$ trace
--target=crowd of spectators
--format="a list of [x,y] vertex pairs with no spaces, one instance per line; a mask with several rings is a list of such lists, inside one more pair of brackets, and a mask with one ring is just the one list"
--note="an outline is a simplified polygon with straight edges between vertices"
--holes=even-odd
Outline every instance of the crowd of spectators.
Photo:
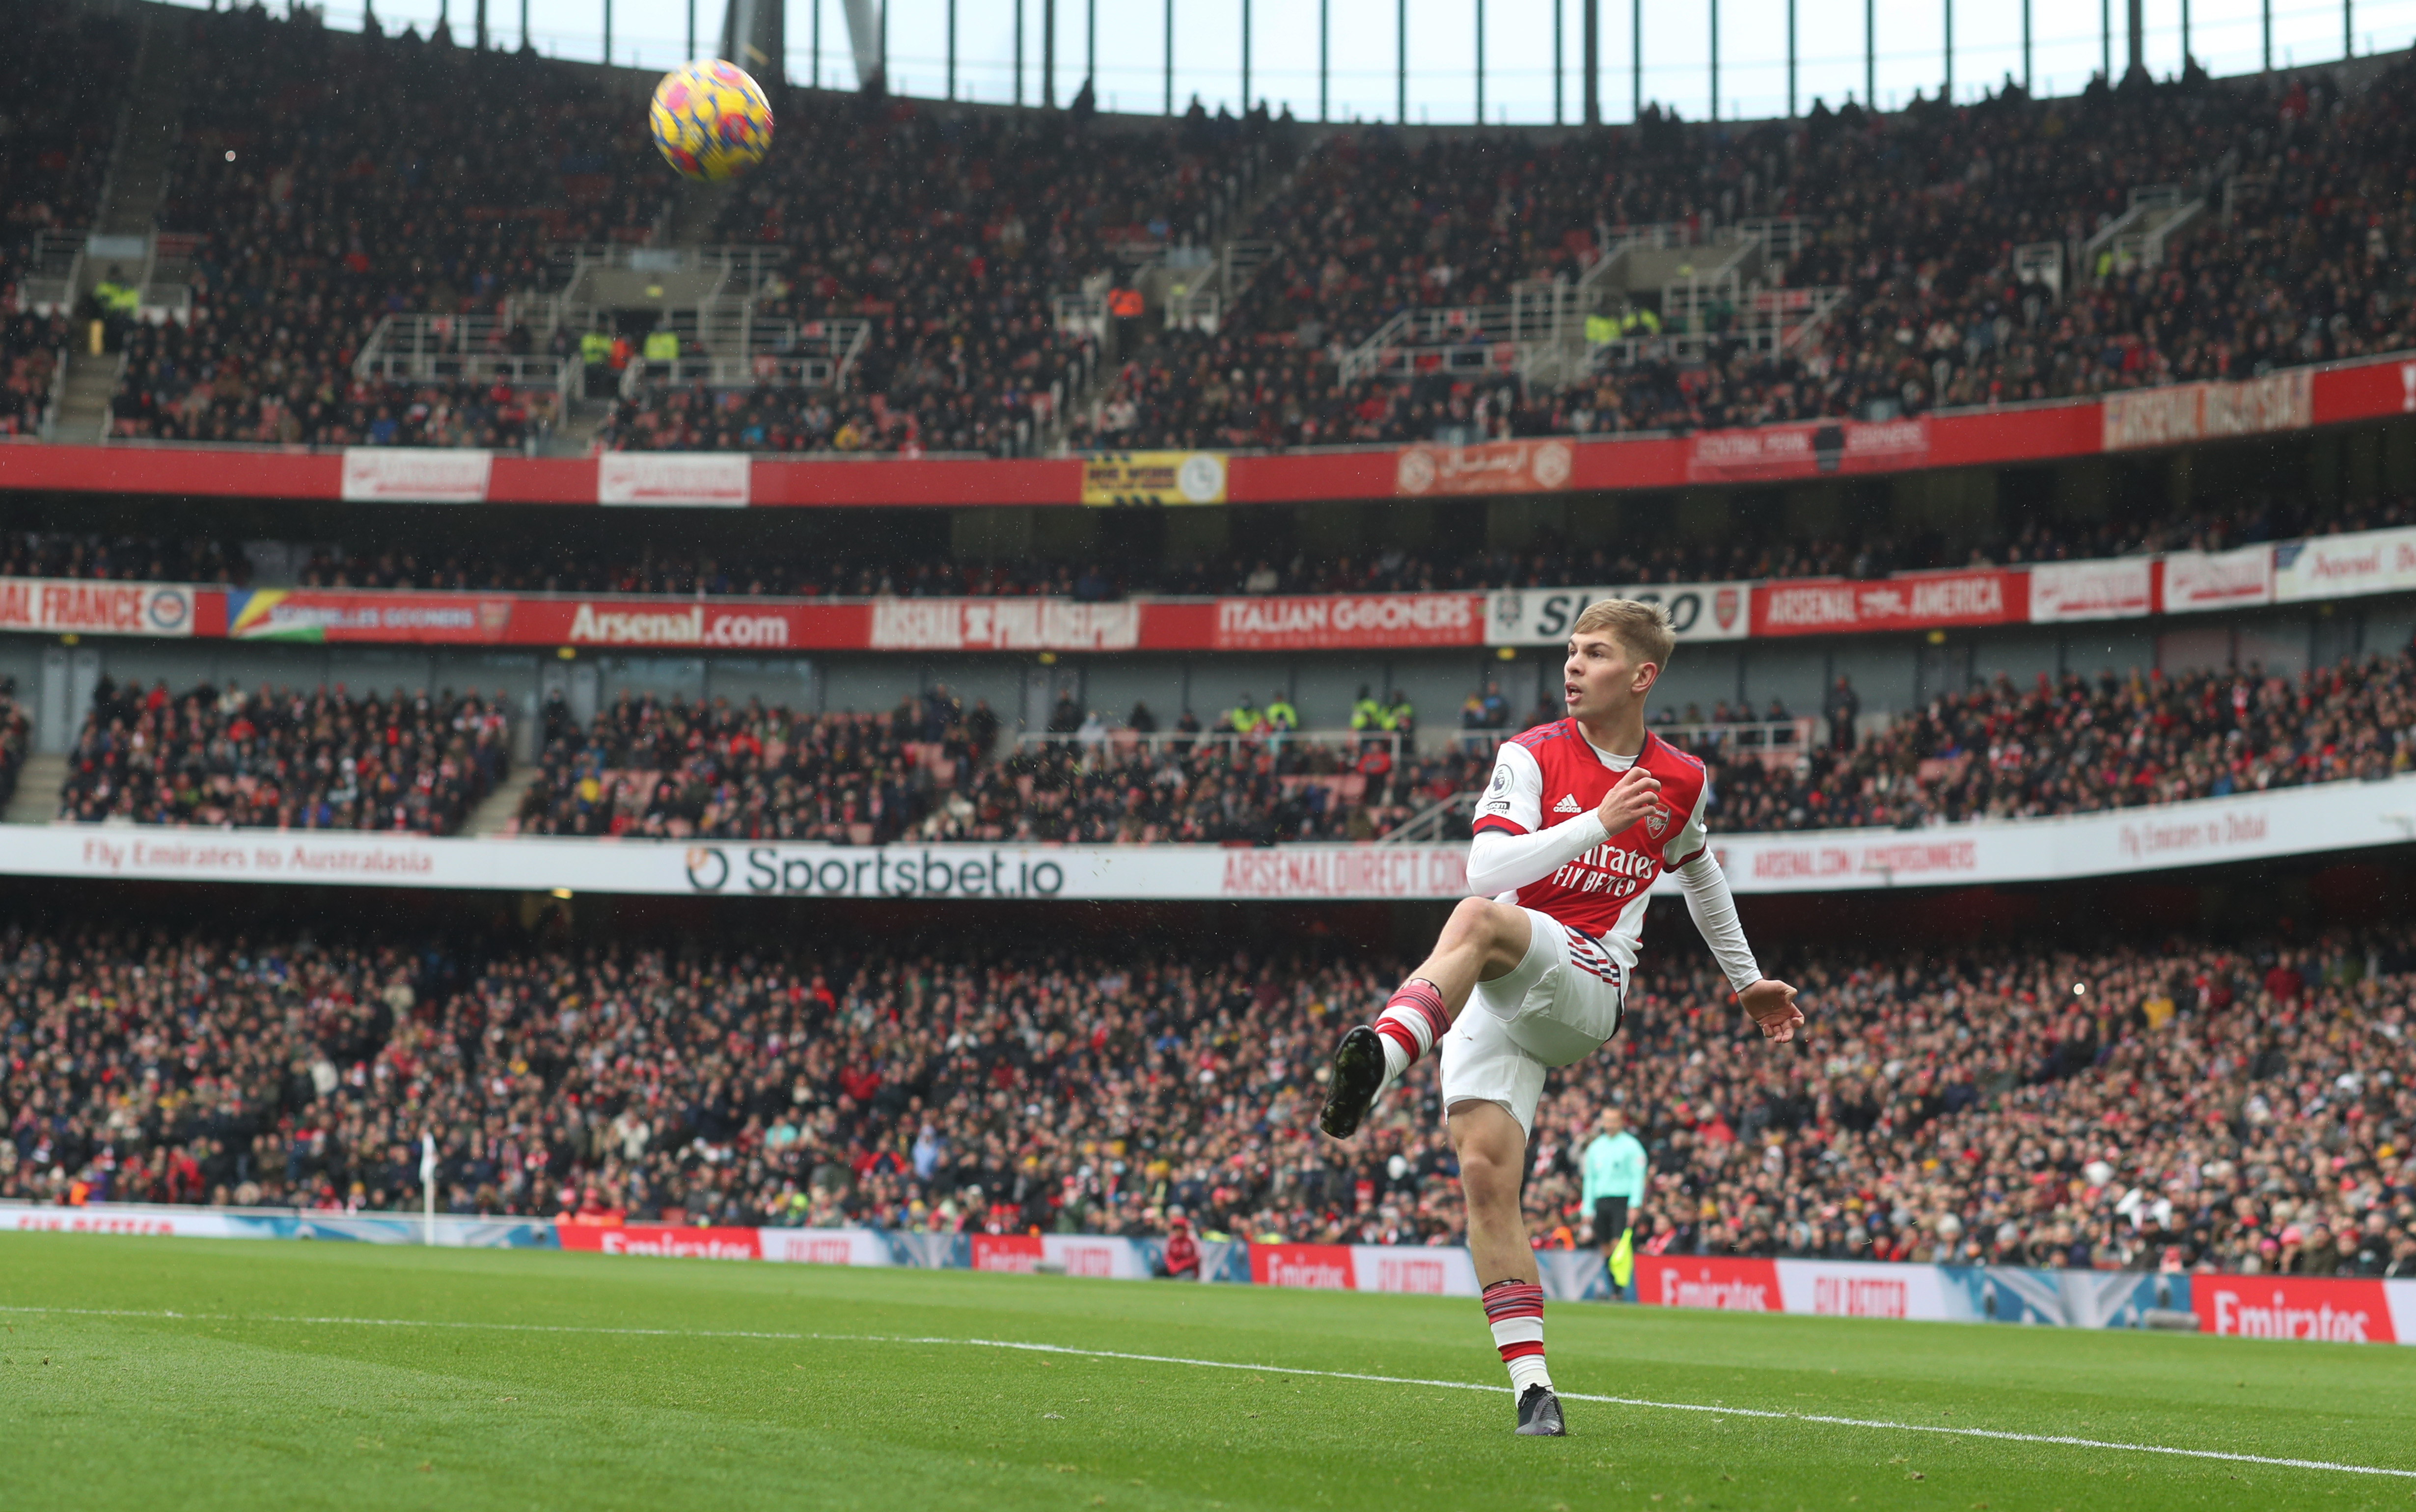
[[0,0],[0,34],[8,37],[8,48],[0,57],[0,310],[14,309],[13,284],[24,272],[34,237],[43,231],[80,231],[90,227],[108,165],[124,87],[135,55],[135,31],[123,17],[43,4],[40,0]]
[[18,702],[14,679],[0,680],[0,809],[4,809],[16,794],[26,760],[31,752],[31,719],[27,711]]
[[0,289],[0,439],[38,435],[55,383],[61,354],[70,340],[67,313],[59,310],[46,317],[10,309],[14,302],[6,287]]
[[[190,321],[126,332],[127,369],[113,403],[114,431],[131,437],[286,443],[517,446],[557,417],[551,392],[496,384],[356,378],[352,362],[385,315],[500,315],[508,294],[540,288],[550,275],[549,243],[642,238],[662,213],[672,181],[654,160],[640,103],[624,89],[596,89],[583,71],[526,53],[479,52],[455,46],[449,32],[336,35],[306,9],[278,21],[259,7],[160,19],[189,54],[185,109],[161,228],[193,234]],[[498,352],[526,352],[536,340],[524,326]]]
[[0,58],[0,438],[35,433],[48,401],[59,352],[69,343],[66,310],[38,316],[19,285],[32,271],[36,239],[44,232],[82,232],[92,224],[119,113],[119,92],[131,68],[133,31],[121,18],[44,5],[38,0],[0,0],[0,34],[9,40]]
[[148,688],[103,678],[76,740],[59,802],[59,816],[83,823],[403,831],[423,834],[451,834],[507,771],[509,749],[502,696],[407,693],[353,695],[341,686],[313,690],[201,686],[173,696],[162,680]]
[[[778,247],[782,261],[754,302],[765,332],[860,318],[871,330],[842,390],[642,386],[605,421],[608,446],[1012,454],[1043,443],[1062,417],[1072,445],[1255,446],[1721,427],[1826,415],[1887,416],[2262,371],[2409,345],[2408,213],[2388,192],[2410,133],[2416,70],[2402,65],[2353,93],[2318,76],[2094,82],[2081,97],[2037,101],[2014,85],[1964,106],[1921,98],[1893,114],[1822,104],[1794,122],[1687,124],[1657,109],[1633,127],[1547,138],[1502,130],[1418,139],[1379,127],[1329,135],[1243,227],[1217,218],[1292,133],[1259,118],[1106,127],[1091,112],[944,110],[896,99],[828,97],[784,114],[776,156],[728,198],[713,236]],[[137,341],[116,412],[124,433],[204,439],[514,446],[554,419],[545,392],[353,380],[348,360],[384,313],[500,313],[506,295],[548,285],[547,244],[645,237],[666,213],[674,182],[652,158],[634,103],[565,65],[455,46],[448,31],[353,39],[255,9],[183,20],[196,73],[167,225],[204,232],[190,331]],[[1629,228],[1673,225],[1699,238],[1757,219],[1787,226],[1763,277],[1841,293],[1823,322],[1775,350],[1727,299],[1653,316],[1654,339],[1602,346],[1593,374],[1556,392],[1530,391],[1494,364],[1342,382],[1336,356],[1398,313],[1469,309],[1454,338],[1480,356],[1502,336],[1485,327],[1519,282],[1575,276]],[[1239,228],[1281,247],[1215,329],[1157,333],[1074,412],[1090,347],[1057,329],[1051,299],[1156,247]],[[2150,262],[2108,250],[2062,270],[2060,289],[2017,276],[2016,247],[2079,247],[2141,187],[2174,184],[2212,207]],[[496,349],[569,353],[571,334],[521,326]]]
[[2416,523],[2416,501],[2395,498],[2345,502],[2298,497],[2120,520],[2029,519],[1992,543],[1957,551],[1935,534],[1780,530],[1774,522],[1742,523],[1708,542],[1679,534],[1667,519],[1637,519],[1611,547],[1537,540],[1519,549],[1424,552],[1395,546],[1335,555],[1273,550],[1159,562],[1102,548],[1079,563],[1025,556],[1007,560],[954,558],[945,549],[866,551],[819,541],[812,550],[785,551],[770,546],[675,555],[647,542],[606,550],[532,541],[430,547],[310,543],[279,549],[275,576],[259,581],[244,542],[183,536],[126,536],[56,531],[0,532],[0,576],[88,577],[253,586],[709,596],[888,597],[1049,595],[1095,602],[1139,594],[1225,596],[1638,585],[1825,576],[1868,578],[1897,571],[2109,558],[2173,550],[2218,551],[2241,546]]
[[[598,88],[587,68],[459,46],[448,29],[335,35],[308,11],[279,22],[257,7],[176,19],[192,80],[163,228],[197,233],[191,321],[175,331],[132,329],[113,424],[121,436],[287,443],[518,446],[566,418],[551,386],[356,379],[351,363],[384,315],[497,317],[479,349],[499,356],[574,356],[579,332],[551,327],[507,301],[558,292],[553,247],[647,240],[664,224],[679,184],[648,142],[642,100],[627,87]],[[708,239],[778,246],[778,272],[753,292],[753,326],[774,358],[835,317],[871,322],[842,390],[688,388],[649,382],[613,410],[597,438],[613,448],[1012,452],[1034,446],[1082,372],[1083,344],[1060,337],[1050,303],[1126,248],[1200,237],[1257,157],[1266,123],[1105,128],[1088,110],[1045,113],[941,110],[876,98],[803,95],[781,116],[776,156],[732,194]]]
[[[1820,104],[1802,121],[1690,127],[1654,110],[1635,128],[1544,140],[1509,132],[1413,140],[1382,129],[1336,136],[1260,215],[1256,231],[1286,247],[1212,337],[1170,337],[1127,363],[1080,439],[1098,444],[1278,445],[1735,427],[1824,416],[1882,417],[2203,379],[2247,377],[2277,367],[2399,349],[2416,341],[2406,261],[2416,226],[2393,191],[2416,110],[2416,68],[2402,64],[2354,96],[2318,77],[2212,82],[2197,71],[2161,85],[2140,76],[2068,99],[2032,100],[2016,86],[1967,106],[1920,98],[1893,115]],[[1724,293],[1698,312],[1640,299],[1644,327],[1611,311],[1623,339],[1597,349],[1593,375],[1556,392],[1527,391],[1487,355],[1515,285],[1578,276],[1612,237],[1650,225],[1699,239],[1754,219],[1787,225],[1765,277],[1792,288],[1837,290],[1840,301],[1820,324],[1776,347]],[[1333,359],[1398,315],[1460,310],[1446,352],[1417,380],[1343,382]],[[2128,206],[2130,191],[2163,184],[2212,205],[2152,262],[2109,247],[2077,262],[2086,239]],[[2061,250],[2061,289],[2021,277],[2014,249],[2050,243]]]
[[1254,844],[1372,838],[1479,781],[1490,752],[1413,752],[1409,741],[1380,733],[1341,746],[1262,732],[1246,739],[1206,731],[1187,713],[1163,734],[1143,704],[1118,731],[1065,704],[1055,736],[1000,750],[1001,720],[983,698],[968,708],[943,684],[884,714],[798,714],[784,707],[624,695],[581,728],[560,701],[548,704],[540,773],[522,801],[519,833],[815,841],[868,846],[900,841]]
[[2185,672],[2041,676],[2027,688],[2003,676],[1901,714],[1881,731],[1856,739],[1851,712],[1826,744],[1780,754],[1729,743],[1715,730],[1685,740],[1713,768],[1714,829],[1731,832],[1930,824],[2095,812],[2334,781],[2379,779],[2416,768],[2416,649],[2317,667],[2293,681],[2257,666]]
[[[437,1134],[439,1205],[450,1213],[724,1223],[1158,1235],[1179,1212],[1210,1234],[1297,1241],[1453,1243],[1463,1222],[1431,1076],[1421,1071],[1350,1145],[1316,1135],[1317,1072],[1337,1031],[1378,1005],[1405,963],[1351,956],[969,947],[942,954],[862,946],[770,951],[343,941],[10,926],[0,939],[0,1196],[54,1202],[154,1201],[416,1211],[418,1133]],[[1803,992],[1808,1032],[1783,1048],[1755,1038],[1671,909],[1620,1038],[1551,1079],[1537,1118],[1524,1200],[1538,1243],[1586,1243],[1575,1161],[1600,1108],[1622,1107],[1651,1155],[1636,1237],[1648,1253],[1800,1255],[2132,1268],[2416,1276],[2416,943],[2404,926],[2303,939],[1765,950]]]
[[[969,710],[943,686],[885,714],[798,714],[785,708],[625,696],[581,729],[559,702],[549,708],[542,772],[520,810],[522,832],[825,841],[864,846],[901,840],[1126,843],[1256,843],[1374,839],[1431,806],[1477,788],[1512,712],[1496,687],[1470,697],[1459,741],[1429,743],[1424,755],[1375,726],[1340,744],[1286,736],[1259,720],[1236,738],[1230,711],[1208,732],[1188,710],[1165,732],[1144,704],[1119,728],[1070,710],[1047,733],[1000,753],[1000,720],[981,699]],[[1711,824],[1727,834],[1932,824],[2097,812],[2335,781],[2378,779],[2416,769],[2416,652],[2321,666],[2296,680],[2246,669],[2041,678],[2026,688],[2006,677],[1936,699],[1859,737],[1851,691],[1843,682],[1828,703],[1829,739],[1804,739],[1783,703],[1662,710],[1664,732],[1712,768]]]

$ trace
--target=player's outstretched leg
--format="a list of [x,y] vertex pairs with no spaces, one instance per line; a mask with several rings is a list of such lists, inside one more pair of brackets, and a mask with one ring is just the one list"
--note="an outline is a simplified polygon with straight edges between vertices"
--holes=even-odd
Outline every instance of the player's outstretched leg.
[[1483,899],[1467,899],[1456,907],[1432,953],[1393,994],[1374,1024],[1355,1026],[1345,1034],[1333,1057],[1320,1127],[1337,1140],[1355,1134],[1385,1089],[1431,1051],[1450,1026],[1480,979],[1490,980],[1513,971],[1526,955],[1533,934],[1524,911]]

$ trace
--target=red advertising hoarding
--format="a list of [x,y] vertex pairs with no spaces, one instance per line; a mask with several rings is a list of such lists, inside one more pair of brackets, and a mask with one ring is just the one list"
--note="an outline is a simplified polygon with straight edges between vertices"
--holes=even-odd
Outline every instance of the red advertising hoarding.
[[1027,1275],[1034,1273],[1045,1257],[1044,1240],[1040,1235],[993,1235],[977,1233],[970,1235],[972,1268],[975,1270]]
[[2203,1333],[2258,1338],[2389,1343],[2398,1341],[2384,1280],[2287,1276],[2241,1276],[2202,1274],[2191,1278],[2191,1301]]
[[1787,1310],[1774,1261],[1764,1259],[1639,1255],[1636,1257],[1635,1285],[1638,1301],[1648,1305],[1780,1313]]
[[1351,1245],[1303,1244],[1252,1244],[1249,1250],[1252,1281],[1257,1284],[1319,1289],[1355,1290],[1355,1265]]
[[566,1221],[554,1225],[561,1249],[617,1255],[731,1260],[756,1260],[763,1257],[755,1227],[695,1227],[663,1224],[581,1223]]
[[1454,647],[1482,644],[1486,596],[1472,592],[1320,595],[1272,595],[1150,605],[1142,643],[1152,649],[1207,649],[1222,651],[1274,651]]
[[[2416,413],[2416,358],[2395,355],[2277,374],[2241,384],[2204,384],[1881,422],[1831,421],[1664,436],[1538,439],[1459,447],[1378,447],[1226,456],[1225,500],[1236,503],[1669,488],[1693,482],[1740,481],[2044,461],[2133,447],[2181,444]],[[352,498],[367,501],[594,504],[604,502],[741,503],[747,507],[1082,504],[1081,457],[998,459],[816,456],[749,457],[745,482],[611,478],[596,457],[548,458],[496,453],[483,468],[370,458],[352,461]],[[347,498],[345,453],[178,446],[74,446],[0,443],[0,488],[149,495],[337,500]]]
[[2030,614],[2028,573],[2018,570],[1987,569],[1905,576],[1878,580],[1814,579],[1772,582],[1757,586],[1753,592],[1752,634],[1757,636],[1846,634],[2028,622]]

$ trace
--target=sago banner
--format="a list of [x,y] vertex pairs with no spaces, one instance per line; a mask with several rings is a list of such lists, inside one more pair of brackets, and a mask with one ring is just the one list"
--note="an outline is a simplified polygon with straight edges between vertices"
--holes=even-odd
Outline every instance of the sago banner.
[[1567,638],[1583,609],[1597,599],[1624,598],[1663,605],[1681,641],[1740,640],[1749,635],[1752,582],[1740,581],[1496,591],[1487,596],[1486,644],[1559,646]]

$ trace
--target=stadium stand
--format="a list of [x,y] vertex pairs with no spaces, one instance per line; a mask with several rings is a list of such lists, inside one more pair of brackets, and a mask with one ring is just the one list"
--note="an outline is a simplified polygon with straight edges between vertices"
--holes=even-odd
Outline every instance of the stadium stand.
[[[133,31],[122,21],[91,13],[65,11],[32,0],[0,3],[0,33],[10,39],[0,65],[0,438],[38,433],[53,402],[64,354],[73,339],[68,321],[77,308],[83,236],[92,227],[119,116],[121,94],[134,53]],[[56,81],[72,78],[83,82],[70,109],[57,108]]]
[[[2320,80],[2133,82],[2052,101],[2006,91],[1963,107],[1921,100],[1893,115],[1818,107],[1801,122],[1704,127],[1660,115],[1601,134],[1331,132],[1237,232],[1267,260],[1207,318],[1129,334],[1114,371],[1090,385],[1095,330],[1055,319],[1053,298],[1094,292],[1233,202],[1222,190],[1298,150],[1296,128],[1261,119],[1111,128],[1088,113],[1018,114],[823,97],[783,119],[781,153],[723,204],[705,232],[763,252],[745,301],[770,344],[665,369],[616,352],[600,442],[613,447],[1007,454],[1059,444],[1262,447],[1522,434],[1690,429],[1833,415],[1880,418],[2263,371],[2416,343],[2399,267],[2411,230],[2385,189],[2402,157],[2416,74],[2403,65],[2352,95]],[[648,157],[636,114],[581,67],[402,37],[358,39],[252,10],[188,20],[192,85],[165,231],[195,234],[192,324],[131,332],[116,431],[174,439],[522,447],[565,420],[583,325],[547,302],[571,248],[659,240],[672,215],[670,179]],[[384,317],[444,320],[437,344],[514,365],[354,373]],[[859,321],[864,343],[808,388],[791,358]],[[299,130],[334,89],[349,100],[342,132]],[[506,122],[457,103],[509,99]]]
[[[1102,443],[1134,430],[1155,444],[1255,445],[1717,427],[1828,416],[1872,418],[2251,373],[2410,345],[2407,299],[2394,278],[2409,227],[2383,188],[2397,170],[2416,75],[2402,65],[2354,98],[2318,85],[2133,81],[2070,99],[2032,101],[2016,88],[1968,107],[1919,101],[1892,116],[1817,107],[1804,122],[1702,128],[1654,116],[1629,132],[1543,142],[1508,133],[1410,141],[1383,130],[1337,137],[1262,214],[1258,231],[1295,247],[1212,339],[1179,339],[1126,365],[1095,435]],[[1502,358],[1535,338],[1533,309],[1556,277],[1579,290],[1627,246],[1697,249],[1660,290],[1604,292],[1573,312],[1598,321],[1582,367],[1557,393],[1526,384]],[[1743,266],[1763,284],[1716,281],[1701,275]],[[1287,348],[1348,353],[1331,365],[1303,360]]]
[[[593,68],[451,47],[445,35],[355,37],[251,10],[187,20],[193,84],[165,228],[194,234],[191,323],[131,333],[128,369],[113,409],[118,435],[177,440],[519,447],[563,420],[582,387],[579,344],[592,319],[627,341],[627,326],[564,303],[566,257],[656,240],[672,222],[675,181],[655,157],[640,113]],[[1028,451],[1080,370],[1081,348],[1057,335],[1049,299],[1107,263],[1115,246],[1165,241],[1246,145],[1242,133],[1096,129],[1079,117],[950,112],[801,93],[782,121],[780,158],[724,206],[720,233],[770,249],[763,277],[744,292],[755,345],[713,383],[668,372],[616,351],[610,378],[622,394],[600,435],[612,446],[776,450]],[[453,358],[491,358],[479,378],[462,361],[431,362],[426,374],[360,371],[387,317],[444,321],[433,344]],[[792,343],[837,320],[864,322],[867,342],[846,361],[843,389],[790,387]],[[505,114],[459,108],[467,97],[506,102]],[[682,358],[711,340],[689,322]],[[304,125],[340,117],[339,132]],[[868,254],[873,231],[895,234]]]
[[[1149,1234],[1175,1210],[1251,1237],[1414,1243],[1453,1237],[1455,1167],[1419,1098],[1397,1098],[1374,1138],[1346,1147],[1313,1138],[1305,1097],[1329,1034],[1390,987],[1392,966],[1239,955],[1194,963],[1145,954],[676,954],[629,946],[463,953],[377,943],[182,936],[89,927],[55,934],[11,927],[0,951],[8,1135],[0,1147],[0,1196],[393,1209],[415,1201],[417,1129],[442,1130],[441,1184],[447,1211],[830,1225]],[[1829,1033],[1823,1055],[1737,1055],[1740,1025],[1708,969],[1659,970],[1619,1040],[1555,1080],[1540,1114],[1526,1199],[1538,1235],[1581,1236],[1573,1161],[1598,1106],[1624,1105],[1653,1154],[1638,1243],[1654,1253],[1799,1254],[2152,1269],[2166,1261],[2216,1270],[2416,1275],[2416,1095],[2408,1080],[2416,939],[2399,926],[2362,935],[2079,950],[1995,944],[1936,954],[1820,950],[1793,968]],[[113,1002],[98,1021],[71,1005]]]
[[750,699],[745,707],[624,697],[581,731],[568,727],[566,711],[552,711],[541,774],[523,801],[520,832],[814,840],[862,845],[901,840],[1029,840],[1096,843],[1245,843],[1373,837],[1476,782],[1489,757],[1452,750],[1395,761],[1399,741],[1381,737],[1354,748],[1309,740],[1239,739],[1178,734],[1153,741],[1080,727],[1082,713],[1066,704],[1054,723],[1063,737],[993,756],[1000,721],[984,701],[968,711],[944,685],[884,714],[800,715]]
[[[885,843],[898,840],[1252,844],[1377,838],[1478,786],[1491,758],[1482,738],[1413,754],[1405,740],[1377,729],[1347,738],[1119,729],[1065,701],[1048,730],[1000,751],[1000,718],[981,700],[969,710],[943,685],[883,714],[806,714],[775,705],[623,696],[581,729],[559,699],[544,708],[539,765],[512,829],[530,834]],[[2393,774],[2416,768],[2416,651],[2315,669],[2295,681],[2250,667],[2181,674],[2104,671],[2020,686],[2008,678],[1936,698],[1871,736],[1801,742],[1785,711],[1665,709],[1658,727],[1712,769],[1712,826],[1729,833],[1934,824],[2095,812]],[[163,684],[101,688],[78,737],[59,814],[78,821],[451,831],[505,773],[507,744],[501,698],[414,696],[199,688],[175,696]]]
[[[1127,843],[1375,838],[1434,804],[1476,788],[1491,753],[1451,749],[1394,764],[1394,743],[1145,741],[1102,729],[1082,739],[1061,715],[1063,740],[991,762],[974,719],[944,688],[885,715],[800,717],[786,710],[625,699],[582,732],[553,735],[521,816],[526,831],[877,842],[901,838]],[[2317,669],[2296,682],[2257,671],[2078,676],[2022,688],[2006,680],[1945,696],[1848,748],[1749,745],[1764,729],[1748,710],[1713,722],[1664,711],[1670,735],[1712,766],[1714,828],[1727,832],[1764,832],[2086,813],[2389,774],[2416,768],[2416,653]]]
[[202,686],[174,696],[162,681],[146,690],[102,681],[76,740],[58,807],[60,817],[86,823],[331,829],[448,834],[508,770],[501,699],[482,699],[476,692],[430,699],[426,691],[354,696],[340,687],[309,693]]
[[[2031,515],[1990,541],[1955,549],[1940,533],[1842,528],[1809,535],[1772,520],[1744,521],[1711,542],[1684,537],[1668,517],[1639,511],[1632,528],[1623,517],[1616,546],[1577,546],[1545,536],[1521,548],[1444,553],[1389,547],[1349,556],[1292,549],[1164,562],[1108,548],[1081,562],[956,558],[940,548],[910,553],[853,549],[820,538],[811,549],[783,550],[772,545],[677,554],[648,543],[599,549],[521,541],[401,546],[311,543],[292,571],[295,587],[704,595],[850,596],[1051,595],[1093,602],[1142,593],[1179,595],[1288,594],[1630,585],[1833,576],[1865,579],[1900,571],[2086,560],[2182,550],[2220,551],[2246,545],[2416,522],[2416,500],[2265,496],[2239,508],[2203,505],[2122,519],[2079,520]],[[254,576],[240,541],[38,531],[0,533],[0,575],[251,585]]]

